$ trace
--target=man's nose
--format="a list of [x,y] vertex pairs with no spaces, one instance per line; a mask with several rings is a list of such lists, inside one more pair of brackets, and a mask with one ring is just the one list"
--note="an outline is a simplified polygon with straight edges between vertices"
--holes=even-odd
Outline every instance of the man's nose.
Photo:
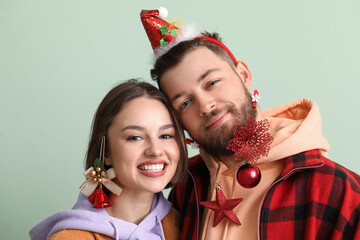
[[204,116],[208,114],[213,110],[214,110],[216,105],[214,99],[208,94],[204,94],[198,98],[199,108],[199,112],[200,116]]

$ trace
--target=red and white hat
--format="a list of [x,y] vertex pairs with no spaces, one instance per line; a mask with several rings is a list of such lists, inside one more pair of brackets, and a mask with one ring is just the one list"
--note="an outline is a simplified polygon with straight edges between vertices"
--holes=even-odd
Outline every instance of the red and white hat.
[[168,51],[173,47],[179,43],[183,41],[191,40],[199,38],[212,42],[218,45],[228,52],[228,53],[234,62],[237,63],[236,59],[229,49],[222,43],[215,39],[203,36],[201,34],[195,27],[191,26],[187,26],[181,29],[173,24],[169,23],[162,19],[167,17],[168,13],[167,8],[161,7],[156,10],[142,10],[140,14],[141,20],[149,39],[155,54],[155,59],[161,56]]
[[173,23],[169,23],[162,18],[167,18],[168,11],[165,7],[161,7],[156,10],[142,10],[140,14],[141,20],[155,54],[155,57],[158,58],[180,42],[188,40],[191,40],[200,35],[200,31],[196,30],[193,26],[187,26],[181,29]]

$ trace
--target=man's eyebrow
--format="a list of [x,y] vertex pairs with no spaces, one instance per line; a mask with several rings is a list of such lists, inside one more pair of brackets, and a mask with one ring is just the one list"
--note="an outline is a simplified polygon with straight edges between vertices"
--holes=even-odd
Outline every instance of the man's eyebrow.
[[208,70],[198,78],[198,82],[200,82],[204,80],[207,76],[213,72],[220,71],[220,69],[218,68],[213,68],[215,69],[210,69]]
[[[213,68],[208,70],[199,77],[197,81],[198,82],[200,83],[202,81],[210,74],[213,72],[220,71],[220,69],[218,68]],[[179,98],[185,94],[184,92],[181,92],[175,95],[175,96],[171,98],[171,102],[173,102],[177,100]]]
[[177,99],[184,95],[184,92],[181,92],[175,95],[175,96],[171,98],[171,103],[175,102]]

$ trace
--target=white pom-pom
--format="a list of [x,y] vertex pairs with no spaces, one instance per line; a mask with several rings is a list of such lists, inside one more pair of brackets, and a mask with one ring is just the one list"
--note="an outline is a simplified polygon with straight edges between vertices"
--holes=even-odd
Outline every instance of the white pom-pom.
[[159,17],[163,18],[167,18],[168,14],[168,10],[164,7],[161,7],[158,9],[159,13]]

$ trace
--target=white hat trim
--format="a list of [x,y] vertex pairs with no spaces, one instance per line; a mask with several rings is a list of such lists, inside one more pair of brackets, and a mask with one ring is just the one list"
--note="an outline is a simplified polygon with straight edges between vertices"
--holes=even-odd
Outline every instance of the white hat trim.
[[201,35],[200,32],[195,26],[191,25],[187,25],[179,31],[179,35],[175,37],[175,39],[169,43],[168,42],[165,46],[157,48],[155,51],[155,61],[160,57],[170,50],[172,48],[181,42],[185,41],[192,40],[196,37],[200,36]]

